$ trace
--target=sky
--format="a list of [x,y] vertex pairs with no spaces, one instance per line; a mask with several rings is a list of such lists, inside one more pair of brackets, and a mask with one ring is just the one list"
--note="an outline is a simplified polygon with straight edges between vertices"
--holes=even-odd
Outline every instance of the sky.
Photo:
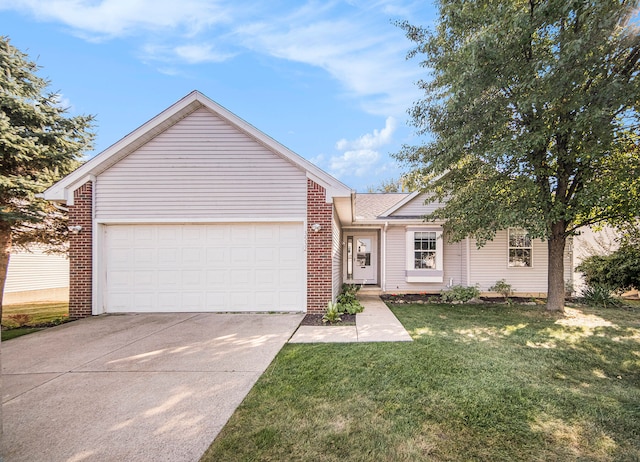
[[39,75],[51,81],[50,90],[60,93],[70,115],[95,114],[95,148],[88,156],[101,152],[195,89],[361,193],[399,176],[405,169],[390,156],[404,145],[420,143],[406,111],[422,96],[415,83],[426,75],[417,58],[405,59],[412,45],[394,22],[405,20],[417,25],[431,26],[436,14],[432,1],[396,0],[357,0],[335,1],[275,0],[0,0],[0,34],[10,37],[11,43],[42,67]]

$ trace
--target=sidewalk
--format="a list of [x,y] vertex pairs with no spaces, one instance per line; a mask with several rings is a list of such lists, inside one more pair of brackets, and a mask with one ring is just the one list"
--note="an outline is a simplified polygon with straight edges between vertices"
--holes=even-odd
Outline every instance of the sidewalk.
[[395,316],[379,297],[375,295],[359,295],[358,298],[365,308],[362,313],[356,314],[356,326],[300,326],[289,341],[289,343],[337,343],[360,342],[389,342],[412,341],[411,337]]

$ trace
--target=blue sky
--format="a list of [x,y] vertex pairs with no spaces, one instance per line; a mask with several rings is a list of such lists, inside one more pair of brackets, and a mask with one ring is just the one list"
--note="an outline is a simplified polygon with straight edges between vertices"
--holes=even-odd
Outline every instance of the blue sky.
[[358,191],[399,176],[403,169],[388,155],[399,150],[402,144],[419,142],[408,122],[407,110],[421,95],[414,83],[425,75],[417,59],[404,59],[412,45],[392,22],[407,19],[414,24],[431,25],[436,11],[431,1],[391,0],[308,1],[186,0],[0,0],[0,33],[44,68],[39,75],[52,81],[51,89],[60,92],[71,114],[93,114],[97,117],[95,153],[100,152],[193,90],[201,92]]

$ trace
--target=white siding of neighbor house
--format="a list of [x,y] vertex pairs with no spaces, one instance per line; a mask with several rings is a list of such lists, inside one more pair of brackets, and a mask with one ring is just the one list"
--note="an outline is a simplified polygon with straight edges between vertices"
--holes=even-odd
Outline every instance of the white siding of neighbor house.
[[403,292],[438,292],[446,287],[452,278],[453,284],[464,284],[466,277],[465,261],[466,257],[464,243],[444,243],[443,264],[444,275],[442,283],[406,283],[406,226],[390,226],[387,231],[386,274],[386,292],[392,292],[396,291]]
[[306,174],[218,116],[201,107],[98,176],[96,184],[96,218],[101,219],[152,219],[190,218],[243,219],[297,218],[306,216]]
[[52,255],[44,253],[42,250],[34,250],[30,253],[11,253],[10,260],[5,287],[5,294],[57,288],[65,288],[69,287],[69,261],[67,257],[62,255]]
[[431,202],[425,205],[425,201],[429,195],[426,194],[420,194],[397,210],[393,212],[390,216],[398,217],[403,216],[411,217],[422,216],[433,212],[442,205],[440,202]]
[[339,220],[334,206],[332,225],[332,263],[333,301],[339,295],[343,278],[342,277],[342,232]]

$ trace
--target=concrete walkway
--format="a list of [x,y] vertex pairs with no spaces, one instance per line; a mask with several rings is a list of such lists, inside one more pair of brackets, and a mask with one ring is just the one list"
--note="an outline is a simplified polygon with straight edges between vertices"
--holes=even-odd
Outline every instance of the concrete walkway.
[[365,308],[362,313],[356,314],[356,326],[300,326],[289,341],[289,343],[338,343],[361,342],[391,342],[412,341],[411,337],[391,311],[377,295],[359,295],[358,298]]

